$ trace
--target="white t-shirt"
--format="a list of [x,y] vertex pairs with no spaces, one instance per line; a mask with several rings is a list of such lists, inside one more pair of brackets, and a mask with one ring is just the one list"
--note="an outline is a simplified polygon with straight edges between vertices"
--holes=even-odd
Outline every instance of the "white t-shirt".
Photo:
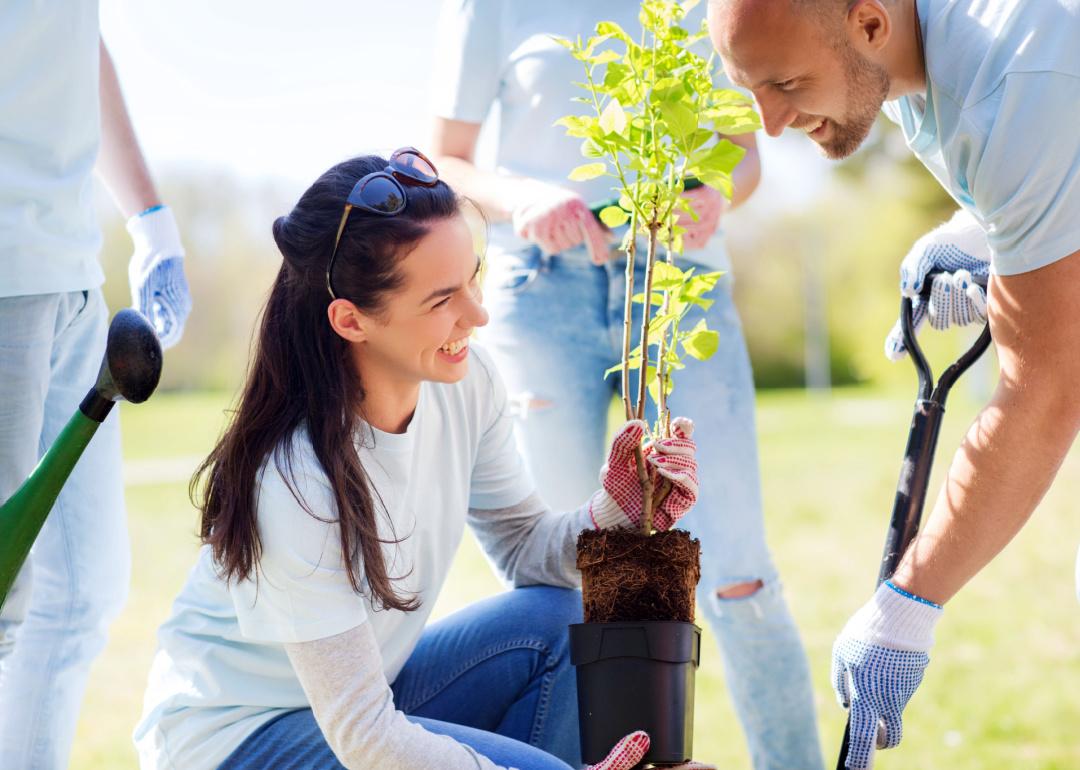
[[[584,163],[580,139],[568,137],[555,121],[568,114],[585,114],[587,106],[570,100],[587,93],[573,83],[585,80],[584,66],[551,37],[556,35],[571,38],[593,34],[598,21],[615,21],[633,37],[640,33],[639,3],[628,0],[545,0],[541,2],[517,2],[510,0],[444,0],[431,84],[431,108],[437,117],[480,124],[490,116],[498,118],[495,169],[499,173],[528,177],[578,192],[590,204],[614,197],[611,178],[604,177],[576,183],[567,178],[572,169]],[[686,253],[686,257],[718,269],[729,269],[730,262],[720,229],[704,248]],[[495,249],[517,250],[529,243],[515,236],[509,223],[498,223],[491,227],[491,244]],[[692,31],[698,28],[705,16],[705,2],[692,10],[682,26]],[[706,37],[694,49],[705,58],[713,52]],[[715,65],[718,86],[730,88],[717,59]]]
[[1007,276],[1037,269],[1080,250],[1080,0],[916,0],[923,37],[928,87],[925,96],[906,97],[885,104],[885,113],[902,127],[907,144],[961,206],[971,212],[987,232],[994,272]]
[[459,545],[469,509],[494,510],[516,506],[532,494],[533,484],[517,451],[503,386],[487,356],[472,346],[467,377],[457,384],[422,383],[417,408],[405,434],[391,435],[367,427],[356,445],[363,465],[387,510],[380,518],[380,537],[401,542],[383,547],[389,575],[404,577],[393,584],[399,593],[417,594],[423,604],[412,613],[374,609],[368,598],[352,591],[344,569],[333,501],[325,476],[303,431],[293,441],[292,466],[298,492],[321,521],[307,512],[296,500],[274,462],[264,466],[258,497],[258,526],[263,549],[258,580],[227,584],[218,577],[208,547],[204,547],[159,636],[159,649],[152,666],[142,720],[134,733],[142,768],[213,769],[262,724],[287,711],[309,706],[282,644],[322,639],[370,622],[377,639],[387,680],[392,683],[417,643]]
[[94,205],[93,171],[98,152],[100,131],[99,84],[99,25],[97,0],[4,0],[0,7],[0,48],[4,60],[0,72],[0,297],[86,290],[102,285],[104,276],[97,259],[101,241]]

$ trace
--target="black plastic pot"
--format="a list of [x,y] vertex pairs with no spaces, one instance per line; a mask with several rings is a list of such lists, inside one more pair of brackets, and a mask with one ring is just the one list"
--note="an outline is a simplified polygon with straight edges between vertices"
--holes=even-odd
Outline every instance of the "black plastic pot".
[[692,755],[695,675],[700,661],[700,629],[690,622],[644,621],[640,622],[586,623],[570,625],[570,661],[576,668],[582,755],[585,762],[591,764],[601,761],[620,738],[636,730],[647,730],[651,740],[645,763],[678,763],[690,760]]

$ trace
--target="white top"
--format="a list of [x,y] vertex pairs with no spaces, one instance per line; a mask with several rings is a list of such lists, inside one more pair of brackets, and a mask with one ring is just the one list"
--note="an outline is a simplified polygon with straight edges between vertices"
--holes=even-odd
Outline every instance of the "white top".
[[[383,546],[389,575],[408,575],[394,584],[398,592],[416,593],[422,608],[413,612],[374,610],[368,598],[352,592],[344,570],[334,506],[328,485],[304,432],[297,435],[291,450],[297,490],[321,521],[307,512],[294,497],[274,462],[264,466],[258,498],[258,526],[263,549],[258,580],[229,585],[218,578],[208,547],[204,547],[159,636],[159,650],[152,665],[142,720],[135,732],[142,768],[214,768],[262,724],[287,711],[309,705],[282,645],[332,637],[366,622],[374,630],[386,680],[392,683],[416,645],[462,538],[467,515],[490,556],[517,583],[548,581],[563,585],[573,566],[573,540],[585,521],[579,517],[549,517],[559,531],[514,522],[475,522],[477,511],[510,508],[529,497],[534,487],[514,444],[512,420],[506,410],[506,393],[489,359],[473,345],[466,377],[457,384],[423,383],[414,416],[404,434],[392,435],[367,427],[357,445],[360,458],[387,510],[380,520],[380,536],[401,541]],[[524,566],[507,563],[530,551],[534,581],[521,577]],[[518,542],[534,537],[527,549],[515,548],[505,527],[516,527]]]
[[[586,113],[588,106],[570,100],[588,93],[573,83],[585,80],[585,67],[551,37],[555,35],[572,38],[594,34],[598,21],[615,21],[634,38],[640,34],[639,3],[628,0],[545,0],[536,3],[505,0],[444,0],[431,84],[433,114],[439,117],[478,124],[497,115],[496,172],[532,178],[578,192],[590,204],[614,197],[613,180],[603,177],[576,183],[566,178],[573,168],[586,162],[580,151],[581,139],[567,137],[564,128],[552,124],[565,115]],[[685,253],[687,257],[722,270],[731,267],[720,229],[703,249]],[[491,227],[491,243],[496,249],[515,250],[529,243],[515,236],[509,223],[499,223]],[[681,25],[691,31],[698,29],[705,16],[706,3],[700,3]],[[717,58],[714,62],[718,86],[730,88]],[[713,53],[707,37],[694,48],[705,58]]]
[[926,96],[906,97],[886,104],[885,113],[901,126],[909,146],[961,206],[971,212],[987,232],[994,272],[1007,276],[1037,269],[1080,250],[1080,0],[916,0],[923,37],[928,87]]
[[0,69],[0,297],[83,290],[100,286],[105,278],[96,258],[101,241],[94,205],[93,172],[100,142],[98,0],[4,0],[0,7],[0,49],[3,53],[3,65]]

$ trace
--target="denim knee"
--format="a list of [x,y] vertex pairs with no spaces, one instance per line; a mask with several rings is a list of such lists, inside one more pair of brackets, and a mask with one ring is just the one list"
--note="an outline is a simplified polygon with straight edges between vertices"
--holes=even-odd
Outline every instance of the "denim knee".
[[580,591],[573,589],[548,586],[532,586],[515,590],[523,592],[520,597],[525,600],[522,610],[530,620],[529,627],[546,641],[546,645],[553,655],[560,657],[568,656],[568,627],[583,620],[582,601]]
[[[783,587],[777,576],[767,576],[761,578],[723,581],[709,584],[702,580],[698,588],[698,601],[707,617],[713,622],[750,622],[765,623],[774,622],[779,618],[786,624],[790,615],[783,598]],[[739,597],[729,598],[721,596],[721,590],[729,586],[745,583],[755,583],[760,584],[751,592]]]

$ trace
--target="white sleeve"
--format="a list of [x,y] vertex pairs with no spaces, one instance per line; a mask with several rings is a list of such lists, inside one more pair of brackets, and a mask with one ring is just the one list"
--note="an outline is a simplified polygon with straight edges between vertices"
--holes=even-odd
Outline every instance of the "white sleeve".
[[499,91],[504,67],[502,48],[502,0],[444,0],[438,26],[438,38],[434,53],[434,63],[430,85],[430,106],[434,116],[479,124],[483,122]]
[[362,623],[367,617],[366,601],[352,589],[341,551],[336,505],[326,479],[301,437],[294,441],[293,462],[282,471],[274,457],[270,458],[259,477],[257,508],[258,532],[262,549],[256,572],[250,579],[229,584],[229,588],[241,632],[245,637],[256,641],[279,643],[308,641],[333,635]]
[[435,767],[445,770],[505,770],[471,748],[447,736],[435,734],[410,721],[394,705],[392,692],[384,676],[377,641],[369,623],[363,623],[340,634],[315,641],[285,644],[285,650],[307,697],[323,736],[341,764],[350,769],[425,770]]
[[468,521],[480,544],[500,575],[512,586],[547,585],[577,588],[582,582],[576,566],[576,541],[582,530],[593,528],[587,504],[576,511],[563,514],[553,512],[535,493],[518,504],[500,509],[469,509]]

